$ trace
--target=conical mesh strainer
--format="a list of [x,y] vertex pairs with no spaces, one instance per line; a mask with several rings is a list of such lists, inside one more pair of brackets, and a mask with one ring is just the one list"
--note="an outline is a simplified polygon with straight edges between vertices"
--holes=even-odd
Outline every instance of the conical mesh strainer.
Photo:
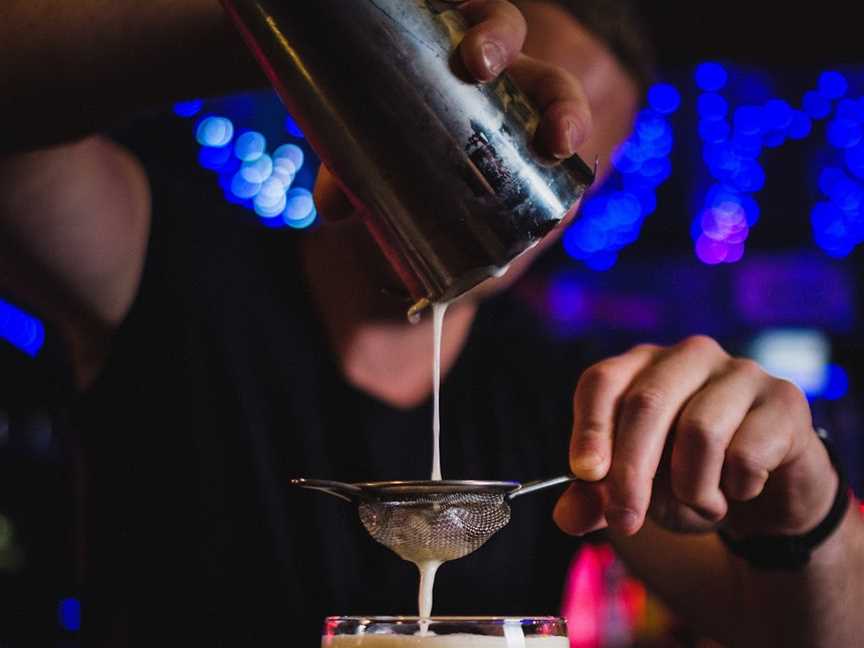
[[358,504],[358,512],[363,525],[374,539],[392,550],[405,560],[417,563],[432,561],[442,562],[460,558],[474,551],[510,521],[509,499],[576,479],[570,475],[530,483],[481,481],[413,481],[369,482],[352,484],[323,480],[292,479],[294,485],[322,491]]

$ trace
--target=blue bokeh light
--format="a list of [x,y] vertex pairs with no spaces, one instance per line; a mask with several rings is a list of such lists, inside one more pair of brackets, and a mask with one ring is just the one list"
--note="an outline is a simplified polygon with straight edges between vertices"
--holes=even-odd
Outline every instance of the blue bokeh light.
[[728,102],[719,94],[712,92],[708,92],[700,95],[697,101],[697,110],[700,116],[706,120],[710,120],[723,119],[728,111]]
[[760,191],[763,187],[766,179],[765,173],[761,166],[754,160],[747,158],[740,159],[740,165],[732,177],[732,183],[736,188],[745,193],[752,193]]
[[[672,170],[670,155],[675,141],[668,118],[680,105],[680,96],[677,90],[665,84],[653,87],[653,101],[649,101],[650,106],[638,114],[631,137],[621,145],[612,158],[615,173],[598,193],[590,197],[582,207],[579,218],[564,234],[562,245],[569,256],[584,263],[588,268],[599,271],[607,270],[614,266],[622,249],[638,239],[645,218],[655,211],[657,188],[670,177]],[[658,105],[662,110],[655,109],[654,104]]]
[[58,605],[58,620],[61,627],[68,632],[79,632],[81,627],[81,605],[78,599],[72,597],[61,599]]
[[818,92],[824,97],[830,100],[834,100],[844,96],[848,89],[848,83],[845,77],[841,73],[834,71],[826,71],[821,74],[818,81]]
[[[269,228],[285,228],[287,224],[282,216],[288,204],[287,192],[293,188],[309,188],[314,184],[318,168],[317,158],[304,142],[298,141],[303,135],[286,112],[273,91],[209,99],[202,106],[212,110],[199,116],[195,123],[194,134],[201,147],[198,152],[198,162],[202,167],[216,172],[217,181],[226,201],[258,215],[258,223]],[[311,208],[305,209],[305,218],[292,224],[300,228],[310,226],[315,219],[317,212],[310,195]],[[294,139],[287,138],[283,128],[289,131]]]
[[275,150],[272,157],[275,160],[285,159],[290,160],[295,168],[295,172],[299,171],[303,166],[305,160],[305,156],[302,149],[298,146],[294,144],[284,144]]
[[851,99],[844,99],[837,104],[836,111],[836,116],[841,119],[847,119],[859,123],[864,123],[864,97],[855,100]]
[[845,369],[837,364],[831,363],[827,367],[827,378],[825,387],[820,396],[827,400],[837,400],[845,396],[849,390],[849,378]]
[[234,152],[237,158],[245,162],[253,162],[259,159],[265,153],[266,147],[266,138],[260,133],[256,131],[247,131],[240,135],[237,139],[234,146]]
[[181,117],[192,117],[200,112],[204,103],[202,99],[193,99],[191,100],[174,103],[173,110],[175,114]]
[[673,85],[665,83],[659,83],[650,88],[648,94],[648,103],[654,110],[661,114],[665,115],[673,113],[679,108],[681,101],[681,97],[679,92]]
[[837,117],[829,122],[827,132],[827,136],[830,143],[836,148],[846,149],[854,147],[862,141],[862,127],[860,123],[850,119]]
[[254,210],[257,215],[262,218],[269,219],[275,218],[281,214],[285,208],[287,200],[283,185],[277,180],[272,178],[264,183],[261,190],[255,197],[253,201]]
[[786,133],[782,130],[772,130],[772,131],[765,133],[762,138],[762,146],[766,148],[775,148],[781,146],[787,141]]
[[[811,223],[815,242],[825,253],[834,258],[844,258],[864,242],[864,160],[864,97],[840,99],[834,107],[834,113],[826,128],[826,137],[833,150],[821,167],[818,176],[818,188],[829,200],[818,202],[811,210]],[[844,97],[849,90],[847,78],[836,72],[826,72],[819,78],[819,93],[828,100]]]
[[262,186],[262,182],[251,182],[245,178],[241,171],[239,171],[233,175],[230,185],[230,190],[233,195],[242,200],[253,199],[258,193]]
[[231,158],[231,148],[227,146],[218,147],[202,146],[199,151],[198,160],[200,165],[205,168],[216,171],[220,170],[225,167]]
[[704,263],[708,265],[716,265],[725,261],[729,252],[729,246],[725,242],[715,240],[701,233],[696,242],[695,249],[697,257]]
[[767,128],[775,130],[783,130],[787,129],[791,126],[794,115],[794,111],[787,101],[777,99],[771,99],[764,105],[762,113],[763,123]]
[[742,106],[735,110],[733,119],[736,132],[745,135],[758,135],[764,130],[764,123],[763,110],[757,106]]
[[283,213],[283,220],[290,227],[297,229],[302,229],[308,227],[315,221],[317,214],[312,194],[308,189],[298,187],[290,190],[287,194],[286,204]]
[[844,153],[844,160],[847,167],[854,176],[860,179],[864,179],[864,143],[859,143],[858,145],[848,148]]
[[810,91],[804,94],[803,103],[803,109],[812,119],[821,119],[827,117],[831,112],[832,108],[831,101],[823,95],[816,91]]
[[697,66],[695,74],[696,83],[700,89],[707,91],[717,91],[721,89],[725,86],[728,79],[728,74],[726,70],[722,65],[712,62],[706,62]]
[[286,193],[286,189],[284,184],[277,178],[270,177],[262,184],[260,189],[254,198],[253,204],[255,212],[263,218],[273,218],[279,215],[285,209]]
[[710,120],[701,120],[698,129],[699,135],[701,139],[708,143],[714,144],[718,144],[726,141],[730,134],[731,128],[725,120],[719,119],[712,119]]
[[703,203],[692,220],[690,233],[694,241],[696,256],[705,264],[735,263],[742,258],[750,229],[759,219],[759,208],[753,196],[763,188],[767,176],[759,161],[764,148],[779,146],[784,143],[795,120],[795,112],[787,102],[768,97],[768,85],[760,75],[751,73],[736,74],[730,82],[731,91],[750,103],[738,107],[733,111],[731,127],[725,118],[729,108],[725,98],[717,93],[711,82],[711,74],[707,74],[708,82],[696,80],[705,91],[696,101],[700,117],[699,134],[704,143],[702,156],[712,179],[704,196]]
[[263,183],[269,178],[273,170],[273,163],[272,158],[265,154],[250,162],[244,162],[239,172],[243,178],[249,182],[258,183]]
[[586,266],[593,270],[600,272],[606,271],[612,268],[616,263],[618,256],[617,252],[610,250],[605,250],[592,255],[588,258],[585,261]]
[[226,146],[233,138],[234,129],[232,121],[224,117],[211,116],[202,120],[198,126],[196,132],[196,138],[199,144],[203,146],[218,147]]
[[293,183],[297,173],[297,170],[293,162],[287,158],[273,158],[273,168],[271,177],[279,180],[284,185],[287,190]]
[[812,122],[810,116],[804,112],[800,111],[794,111],[792,119],[788,129],[788,134],[791,139],[799,140],[808,137],[812,130]]
[[0,338],[32,357],[36,357],[44,346],[45,338],[45,331],[43,323],[37,318],[18,307],[0,298]]

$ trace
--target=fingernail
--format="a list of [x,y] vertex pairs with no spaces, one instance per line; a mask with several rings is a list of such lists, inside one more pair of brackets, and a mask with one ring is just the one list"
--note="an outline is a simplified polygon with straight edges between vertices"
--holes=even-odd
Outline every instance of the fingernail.
[[601,479],[603,475],[601,472],[604,461],[602,456],[598,452],[591,450],[577,452],[571,459],[571,470],[578,476],[584,479],[593,480]]
[[634,531],[638,523],[638,516],[634,511],[624,508],[611,508],[606,511],[605,516],[609,525],[619,530],[626,532],[630,532]]
[[564,126],[564,139],[560,149],[555,153],[555,157],[559,159],[565,159],[570,157],[576,153],[578,147],[583,143],[584,135],[581,125],[572,119],[567,119]]
[[584,142],[585,136],[584,129],[581,124],[576,121],[571,119],[568,123],[567,135],[568,137],[568,143],[570,147],[570,153],[571,155],[575,154],[577,150]]
[[500,44],[494,41],[486,41],[481,48],[483,63],[490,75],[494,77],[501,73],[505,64],[505,54],[504,50]]

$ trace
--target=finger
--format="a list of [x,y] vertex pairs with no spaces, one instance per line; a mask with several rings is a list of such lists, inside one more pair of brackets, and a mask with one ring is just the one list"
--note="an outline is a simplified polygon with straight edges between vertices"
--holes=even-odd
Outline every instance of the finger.
[[762,493],[771,473],[789,457],[795,449],[795,439],[788,421],[797,419],[798,411],[806,408],[806,401],[799,389],[787,381],[774,380],[760,403],[752,409],[742,423],[727,449],[725,462],[722,474],[722,490],[729,499],[737,501],[748,501],[756,498]]
[[[648,515],[663,528],[678,533],[706,533],[716,529],[717,521],[713,519],[707,519],[693,508],[678,501],[672,492],[668,481],[668,470],[664,471],[662,467],[652,486],[652,495]],[[667,479],[663,480],[661,476]]]
[[459,5],[459,9],[471,26],[466,33],[460,45],[460,53],[462,61],[470,74],[479,81],[486,82],[493,80],[515,60],[522,49],[527,32],[526,22],[521,12],[512,4],[504,0],[470,0]]
[[604,503],[603,491],[600,484],[592,483],[578,482],[571,485],[559,499],[553,513],[553,518],[561,530],[571,535],[583,535],[607,526],[603,515]]
[[636,376],[660,350],[658,346],[642,345],[625,354],[595,364],[583,373],[574,392],[573,401],[573,424],[570,447],[570,468],[574,475],[589,481],[596,481],[606,476],[612,459],[613,431],[618,400]]
[[723,518],[727,511],[727,501],[720,488],[722,471],[728,446],[769,378],[754,361],[734,359],[730,361],[725,372],[710,380],[687,404],[678,419],[670,463],[670,486],[676,500],[694,509],[705,519],[715,522]]
[[531,99],[541,113],[541,120],[535,135],[535,145],[543,154],[562,159],[571,157],[587,139],[592,129],[592,119],[589,102],[580,82],[573,76],[560,67],[524,55],[519,57],[508,72],[515,82]]
[[621,400],[615,431],[613,461],[608,478],[610,496],[606,514],[608,524],[623,533],[632,534],[639,530],[644,522],[652,491],[652,481],[656,473],[665,444],[675,419],[688,400],[728,358],[716,342],[703,336],[694,336],[666,351],[635,380]]

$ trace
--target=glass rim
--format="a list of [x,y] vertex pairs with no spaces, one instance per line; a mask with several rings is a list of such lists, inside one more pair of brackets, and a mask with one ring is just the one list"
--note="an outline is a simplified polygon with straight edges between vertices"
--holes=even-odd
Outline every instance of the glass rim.
[[535,623],[543,623],[566,622],[566,618],[561,616],[542,615],[506,616],[434,616],[428,617],[383,615],[379,616],[365,615],[337,615],[326,617],[325,622],[330,623],[350,622],[363,623],[418,623],[423,620],[432,623],[452,623],[509,624],[519,623],[523,625]]

